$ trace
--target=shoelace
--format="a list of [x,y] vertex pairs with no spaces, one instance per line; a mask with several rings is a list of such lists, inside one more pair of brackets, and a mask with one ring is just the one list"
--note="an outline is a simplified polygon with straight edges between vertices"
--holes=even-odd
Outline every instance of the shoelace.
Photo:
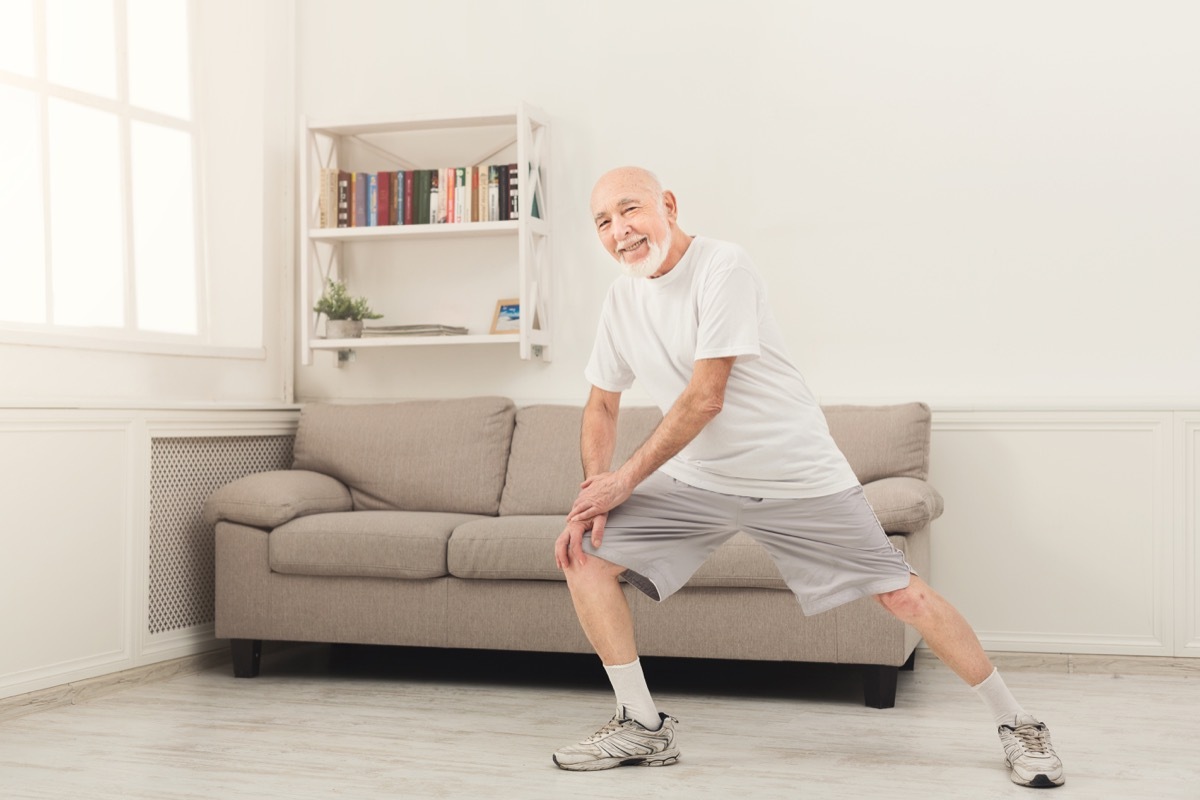
[[1026,751],[1032,754],[1047,754],[1050,748],[1049,743],[1048,729],[1041,725],[1023,725],[1013,729],[1013,733],[1021,742]]
[[586,740],[586,743],[593,743],[613,732],[620,729],[628,720],[620,719],[615,715],[613,718],[594,734]]

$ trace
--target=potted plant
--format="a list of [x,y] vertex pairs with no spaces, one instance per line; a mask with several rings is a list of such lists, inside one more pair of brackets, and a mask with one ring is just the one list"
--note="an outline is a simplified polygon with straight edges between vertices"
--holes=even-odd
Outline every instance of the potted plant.
[[362,336],[363,319],[379,319],[383,315],[373,312],[370,308],[365,297],[350,298],[344,282],[328,279],[326,289],[313,308],[313,312],[326,315],[326,338],[357,338]]

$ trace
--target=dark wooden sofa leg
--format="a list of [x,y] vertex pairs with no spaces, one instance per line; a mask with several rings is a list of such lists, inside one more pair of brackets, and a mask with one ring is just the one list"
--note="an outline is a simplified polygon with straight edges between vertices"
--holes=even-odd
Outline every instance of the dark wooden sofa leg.
[[256,677],[259,673],[262,648],[262,640],[241,639],[231,639],[230,644],[235,678],[249,678]]
[[915,648],[906,661],[899,669],[902,671],[915,671],[915,662],[916,652]]
[[895,702],[899,667],[892,666],[865,665],[863,669],[864,697],[866,706],[881,709],[895,707]]

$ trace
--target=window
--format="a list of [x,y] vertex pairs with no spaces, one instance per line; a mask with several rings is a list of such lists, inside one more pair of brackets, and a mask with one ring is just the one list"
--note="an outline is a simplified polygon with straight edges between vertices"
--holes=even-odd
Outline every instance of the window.
[[181,338],[188,342],[201,335],[204,275],[199,250],[196,145],[188,0],[1,0],[0,5],[0,176],[0,325],[12,329],[139,339]]

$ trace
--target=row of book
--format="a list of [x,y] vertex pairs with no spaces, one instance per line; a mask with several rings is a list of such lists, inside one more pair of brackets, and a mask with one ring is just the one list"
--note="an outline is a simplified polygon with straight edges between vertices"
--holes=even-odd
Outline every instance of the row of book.
[[[505,164],[400,171],[356,172],[325,168],[320,171],[318,225],[322,228],[368,227],[401,225],[516,220],[520,216],[518,164]],[[532,214],[539,215],[536,202]]]

